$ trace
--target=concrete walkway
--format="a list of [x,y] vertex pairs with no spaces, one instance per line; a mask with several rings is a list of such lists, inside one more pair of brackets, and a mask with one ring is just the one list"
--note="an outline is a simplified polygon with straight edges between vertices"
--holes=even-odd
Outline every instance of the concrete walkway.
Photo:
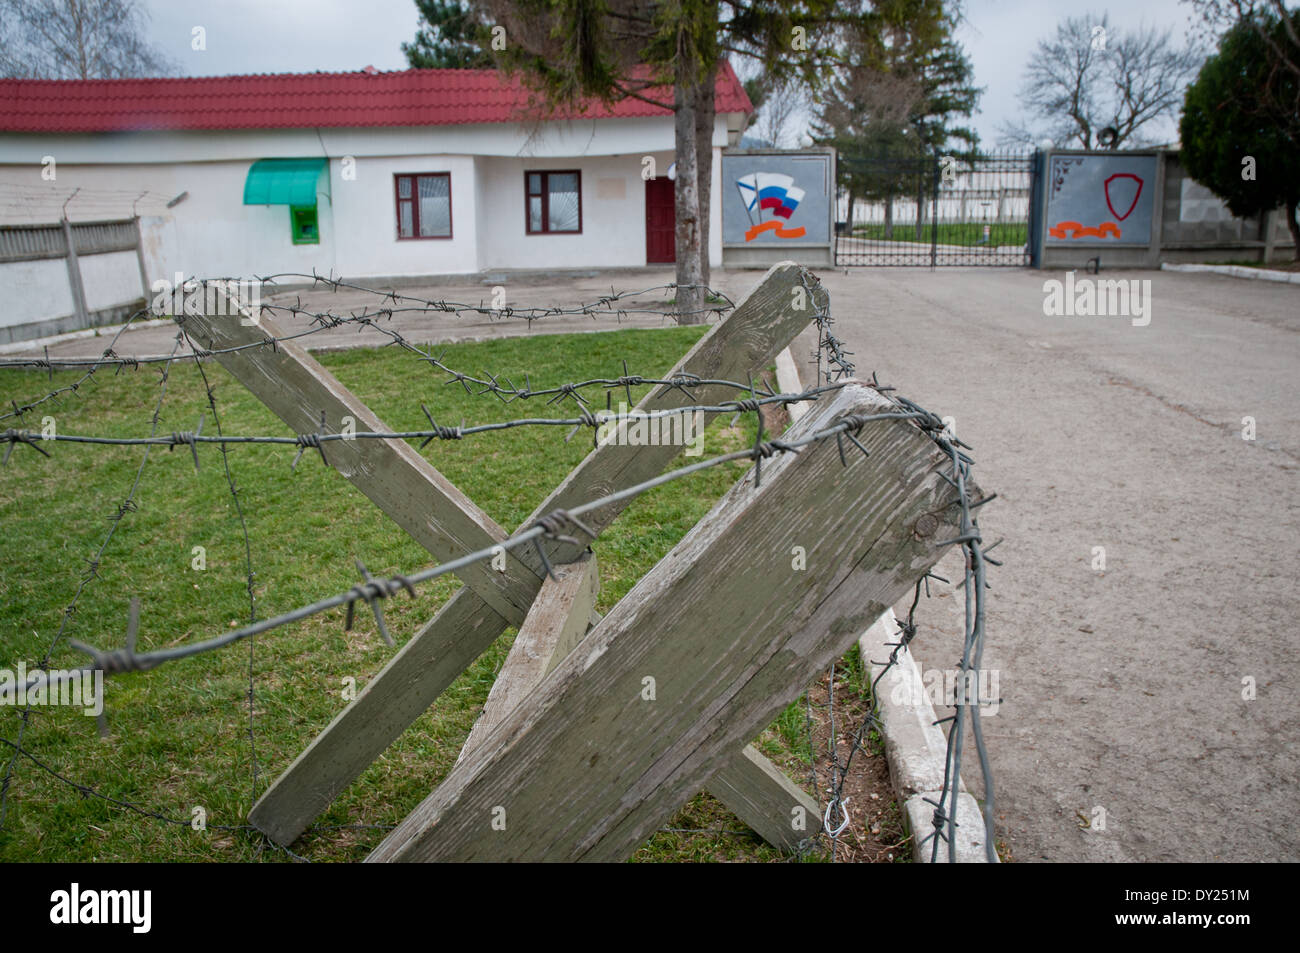
[[[631,296],[608,305],[609,312],[595,317],[580,315],[548,315],[530,323],[522,317],[495,317],[474,313],[447,313],[425,310],[421,301],[387,300],[384,295],[346,288],[335,290],[323,289],[265,295],[262,300],[271,321],[287,335],[312,328],[311,314],[326,313],[344,316],[392,311],[378,322],[416,344],[475,340],[527,334],[597,332],[626,327],[661,327],[673,323],[667,316],[675,293],[669,288]],[[505,288],[505,308],[552,307],[574,308],[595,303],[612,292],[642,291],[674,282],[672,270],[611,272],[589,277],[497,276],[486,281],[473,277],[397,288],[400,295],[458,306],[495,308],[494,288]],[[140,321],[151,326],[129,327],[113,348],[119,356],[140,358],[170,355],[177,331],[171,322],[147,321],[142,317]],[[392,339],[379,331],[354,325],[322,330],[298,339],[309,351],[387,345]],[[49,345],[50,358],[65,360],[96,358],[102,354],[116,328],[102,328],[98,336],[67,337]],[[16,345],[4,349],[0,359],[43,354],[42,345],[26,348]],[[377,283],[366,286],[385,293],[391,286]],[[296,315],[285,309],[301,309],[307,315]],[[752,284],[753,278],[737,283],[745,288]]]
[[[1199,274],[1122,272],[1102,276],[1151,281],[1151,324],[1135,328],[1127,317],[1045,317],[1043,282],[1058,275],[1023,270],[883,269],[825,273],[838,333],[860,366],[936,413],[955,416],[958,435],[973,446],[980,485],[1000,498],[980,511],[986,543],[1005,536],[997,554],[1006,566],[992,570],[985,667],[997,671],[1002,705],[985,723],[997,784],[998,833],[1013,860],[1186,861],[1300,860],[1300,837],[1294,819],[1300,770],[1300,720],[1295,716],[1300,675],[1300,588],[1294,580],[1300,540],[1300,288]],[[672,280],[667,271],[508,284],[511,304],[578,303],[617,288],[641,288]],[[915,653],[923,668],[951,668],[959,657],[961,605],[946,593],[921,604]],[[402,333],[422,341],[529,332],[525,324],[441,316],[397,317]],[[170,351],[174,331],[165,327],[125,334],[117,352],[139,356]],[[478,302],[492,287],[470,281],[427,289],[430,297]],[[713,285],[737,298],[759,278],[757,272],[718,272]],[[610,320],[560,318],[530,332],[608,329]],[[315,335],[314,345],[355,346],[371,339],[352,330]],[[51,346],[51,355],[99,354],[103,338]],[[303,304],[344,311],[347,296],[318,293]],[[971,758],[962,774],[977,795],[981,783]],[[1240,438],[1245,416],[1256,422],[1257,440]],[[1243,701],[1243,678],[1253,678],[1257,698]],[[1105,572],[1093,570],[1096,546],[1105,548]],[[940,568],[955,580],[961,571],[950,556]],[[795,350],[802,360],[816,339],[809,335]],[[643,316],[629,323],[657,327],[663,319]]]

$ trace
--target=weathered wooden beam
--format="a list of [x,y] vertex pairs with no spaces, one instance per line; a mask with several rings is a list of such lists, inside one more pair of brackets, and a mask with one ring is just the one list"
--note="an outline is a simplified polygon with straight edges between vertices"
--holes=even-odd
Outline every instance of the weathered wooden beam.
[[[332,800],[359,776],[505,629],[508,623],[468,587],[461,590],[403,648],[295,760],[250,811],[249,821],[278,843],[290,844]],[[663,379],[689,374],[704,379],[745,380],[750,373],[758,374],[808,325],[816,308],[826,304],[826,293],[802,267],[790,261],[775,264],[729,315],[711,329]],[[605,444],[592,451],[522,525],[528,525],[542,515],[636,484],[661,472],[683,448],[675,446]],[[683,406],[687,398],[677,389],[660,385],[637,405],[639,410],[654,411]],[[615,503],[583,519],[598,530],[610,524],[627,503]],[[735,399],[732,388],[704,386],[694,389],[700,403]],[[800,296],[806,277],[815,293]]]
[[[602,617],[593,608],[600,584],[594,555],[589,554],[580,561],[555,568],[557,579],[546,579],[499,672],[483,709],[456,761],[463,761],[501,721],[533,692],[546,674],[558,666]],[[751,745],[729,758],[709,783],[709,792],[772,845],[793,852],[802,841],[816,833],[822,825],[817,803],[768,759]]]
[[547,672],[573,648],[586,633],[599,587],[596,558],[589,554],[586,558],[555,568],[556,579],[544,579],[537,598],[520,628],[486,701],[482,714],[473,727],[461,751],[458,762],[472,752],[494,727],[532,692]]
[[794,853],[802,842],[816,834],[822,828],[822,819],[817,802],[752,745],[747,745],[740,753],[727,759],[707,783],[707,790],[771,845]]
[[468,588],[461,588],[420,632],[437,625],[440,637],[435,641],[412,637],[263,794],[250,811],[248,821],[274,841],[288,846],[417,718],[430,707],[429,684],[448,686],[507,628],[507,623]]
[[[909,421],[883,420],[866,424],[857,436],[871,456],[854,451],[844,469],[833,439],[764,462],[760,487],[751,472],[621,601],[565,660],[371,853],[370,861],[493,860],[624,860],[689,796],[707,785],[726,758],[773,720],[816,674],[847,649],[864,626],[904,595],[947,549],[938,543],[956,536],[960,510],[953,487],[938,474],[949,466],[940,448]],[[845,414],[870,414],[895,408],[873,390],[855,382],[815,407],[790,431],[789,440],[824,428]],[[791,549],[804,546],[807,570],[791,569]],[[643,695],[645,677],[655,678],[655,701]]]
[[[356,430],[390,430],[368,407],[294,341],[280,341],[273,348],[269,342],[284,335],[266,316],[255,322],[237,311],[227,315],[175,316],[195,344],[213,350],[265,342],[266,346],[216,354],[217,360],[296,433],[342,432],[345,417],[351,417]],[[505,538],[506,532],[404,440],[336,440],[323,445],[325,459],[440,562],[492,545]],[[521,623],[540,583],[539,572],[511,554],[504,573],[482,562],[458,571],[459,577],[497,613],[510,623]]]

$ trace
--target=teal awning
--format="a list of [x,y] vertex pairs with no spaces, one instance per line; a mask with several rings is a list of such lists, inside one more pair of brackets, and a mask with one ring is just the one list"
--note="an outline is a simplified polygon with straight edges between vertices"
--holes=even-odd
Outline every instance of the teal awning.
[[245,183],[243,204],[250,205],[280,204],[294,206],[314,206],[317,202],[317,181],[327,162],[325,158],[260,159],[251,166]]

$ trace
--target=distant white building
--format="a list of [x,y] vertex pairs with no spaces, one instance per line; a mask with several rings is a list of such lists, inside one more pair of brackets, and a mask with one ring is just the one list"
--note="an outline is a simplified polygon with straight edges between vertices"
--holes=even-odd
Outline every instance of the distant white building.
[[[666,174],[675,157],[672,111],[634,98],[542,119],[521,84],[493,70],[365,71],[353,73],[74,81],[0,80],[0,280],[12,302],[0,328],[71,315],[68,272],[54,228],[30,235],[20,226],[53,226],[65,218],[77,228],[84,284],[82,308],[92,325],[127,298],[142,298],[141,277],[262,275],[313,271],[368,278],[472,273],[491,270],[637,267],[674,260],[673,187]],[[720,152],[738,140],[752,106],[729,64],[717,77],[710,243],[711,263],[722,262]],[[139,218],[140,254],[108,231],[93,240],[79,223]],[[671,104],[672,89],[651,90],[649,97]]]

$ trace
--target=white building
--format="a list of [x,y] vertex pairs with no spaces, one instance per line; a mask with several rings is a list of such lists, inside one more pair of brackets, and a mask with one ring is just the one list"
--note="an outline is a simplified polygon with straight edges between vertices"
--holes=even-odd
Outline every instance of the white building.
[[[0,80],[0,280],[10,301],[0,326],[38,325],[82,311],[90,324],[102,323],[142,294],[140,277],[243,276],[312,271],[367,278],[473,273],[496,270],[636,267],[674,260],[672,186],[665,175],[675,156],[671,110],[630,98],[544,119],[520,83],[491,70],[413,70],[384,73],[368,70],[354,73],[73,81]],[[718,76],[709,260],[721,263],[720,150],[736,142],[752,107],[729,64]],[[105,245],[77,237],[85,299],[78,308],[65,256],[66,243],[52,227],[39,232],[11,226],[53,226],[66,219],[73,224],[139,218],[141,253],[105,238]],[[647,91],[658,102],[672,103],[671,88]],[[72,317],[56,330],[85,324]]]

